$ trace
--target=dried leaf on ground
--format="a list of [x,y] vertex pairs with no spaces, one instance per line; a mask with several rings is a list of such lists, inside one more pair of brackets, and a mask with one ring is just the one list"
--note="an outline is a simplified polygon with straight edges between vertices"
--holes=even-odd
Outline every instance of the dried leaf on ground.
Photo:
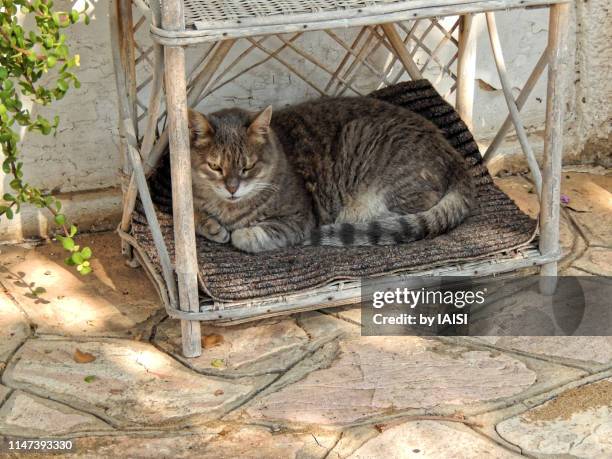
[[210,334],[212,335],[207,335],[203,336],[201,340],[202,342],[202,347],[205,349],[209,349],[219,345],[223,343],[224,339],[222,335],[216,334]]
[[78,363],[90,363],[96,360],[96,358],[93,354],[85,352],[82,351],[77,348],[73,356],[74,361]]

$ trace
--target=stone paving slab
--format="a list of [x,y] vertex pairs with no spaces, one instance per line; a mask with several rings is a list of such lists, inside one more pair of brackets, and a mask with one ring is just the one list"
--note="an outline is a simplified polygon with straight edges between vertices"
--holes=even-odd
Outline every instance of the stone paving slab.
[[500,337],[490,336],[475,338],[479,340],[502,350],[511,350],[525,352],[532,355],[550,359],[557,362],[575,365],[595,371],[599,371],[612,366],[612,337],[586,336],[553,336],[549,337],[539,336],[508,336]]
[[560,191],[569,198],[569,202],[566,206],[570,211],[572,217],[576,222],[590,245],[612,247],[612,213],[609,208],[612,201],[612,175],[602,175],[573,172],[564,173]]
[[94,459],[105,457],[128,457],[132,459],[169,458],[235,459],[239,458],[260,459],[323,459],[336,442],[339,434],[330,432],[273,432],[266,428],[254,426],[219,426],[200,431],[192,431],[139,435],[93,436],[72,439],[75,445],[74,453],[66,456],[71,458]]
[[588,249],[584,254],[573,263],[573,267],[594,275],[607,276],[612,276],[612,249],[594,247]]
[[[48,397],[101,417],[115,426],[124,427],[182,424],[196,420],[215,418],[240,404],[274,378],[270,376],[241,380],[224,380],[198,374],[188,369],[150,344],[126,340],[105,340],[82,342],[67,340],[49,340],[37,339],[26,342],[11,361],[3,375],[2,383],[13,388],[22,388],[43,397]],[[96,361],[88,363],[76,363],[73,357],[76,350],[96,356]]]
[[211,440],[218,436],[223,428],[218,428],[196,433],[192,432],[179,432],[173,433],[161,432],[153,434],[146,433],[142,435],[126,433],[120,435],[98,436],[89,436],[71,439],[74,445],[72,453],[64,456],[73,459],[125,458],[136,459],[167,458],[186,458],[201,457],[202,451],[206,449]]
[[303,355],[302,347],[308,342],[308,337],[292,317],[266,320],[228,327],[218,327],[207,325],[201,326],[202,337],[217,335],[223,341],[211,348],[204,348],[201,356],[191,359],[184,358],[182,354],[180,321],[168,319],[158,326],[154,341],[163,350],[170,353],[188,366],[200,372],[230,376],[255,375],[280,372],[287,368]]
[[[444,457],[452,450],[453,457],[514,457],[514,444],[534,457],[569,455],[585,457],[610,457],[612,345],[607,337],[523,337],[475,338],[359,337],[360,308],[354,307],[300,314],[230,327],[202,326],[203,335],[223,335],[223,342],[196,359],[184,359],[180,353],[179,322],[165,318],[157,296],[142,271],[125,267],[115,234],[85,236],[79,243],[91,246],[98,257],[94,275],[84,279],[62,265],[64,255],[57,245],[0,247],[0,375],[0,434],[50,434],[74,438],[79,454],[67,457],[262,457],[266,458],[355,457]],[[610,274],[612,239],[609,208],[612,176],[569,172],[564,175],[563,191],[571,200],[562,213],[563,268],[567,274]],[[530,215],[536,215],[539,209],[532,185],[521,176],[500,179],[498,184]],[[426,414],[452,415],[456,410],[483,423],[483,429],[436,421],[398,421],[397,415]],[[511,321],[532,298],[521,290],[498,303]],[[94,355],[97,360],[83,365],[72,359],[76,348]],[[6,307],[2,301],[2,286],[26,313],[25,317],[11,300]],[[22,344],[3,371],[2,363]],[[144,342],[153,334],[153,345]],[[46,291],[33,294],[38,286]]]
[[9,388],[0,384],[0,407],[2,403],[5,399],[6,399],[11,391]]
[[348,457],[351,459],[361,459],[384,458],[396,459],[411,458],[426,458],[437,459],[445,457],[451,457],[459,459],[470,459],[493,458],[502,459],[517,458],[521,456],[510,451],[466,428],[448,423],[429,421],[413,421],[397,425],[389,428],[373,439],[368,441]]
[[9,297],[0,290],[0,372],[9,357],[22,342],[26,339],[30,332],[30,328],[24,315],[12,301]]
[[364,337],[342,340],[336,353],[331,351],[326,359],[321,359],[322,367],[301,375],[301,379],[289,374],[290,384],[269,393],[272,389],[251,402],[245,409],[245,414],[253,419],[319,424],[350,424],[370,417],[407,409],[420,409],[435,410],[444,405],[463,406],[515,396],[531,387],[536,382],[537,373],[518,360],[503,354],[448,345],[435,341],[412,337]]
[[612,170],[587,171],[567,170],[563,172],[562,183],[562,192],[566,193],[570,199],[566,206],[571,209],[580,212],[590,211],[596,209],[598,205],[597,200],[605,205],[606,192],[612,192]]
[[565,381],[558,380],[556,384],[542,391],[534,391],[533,394],[521,398],[517,403],[508,405],[500,408],[486,411],[482,411],[469,416],[469,420],[481,425],[481,427],[473,427],[475,431],[489,438],[513,451],[520,452],[520,448],[516,445],[509,442],[498,434],[497,428],[497,424],[514,417],[519,416],[528,410],[542,405],[564,393],[583,386],[589,384],[598,382],[604,379],[612,377],[612,370],[607,370],[599,373],[590,375],[586,374],[580,377]]
[[0,409],[0,435],[19,436],[29,438],[37,438],[70,434],[88,431],[102,431],[112,429],[108,424],[89,414],[77,411],[65,405],[28,394],[18,390],[13,392]]
[[368,441],[376,437],[380,434],[380,430],[371,424],[365,424],[346,428],[342,430],[340,438],[328,455],[325,459],[345,459],[362,446]]
[[[24,309],[39,334],[54,334],[66,336],[89,336],[148,337],[156,315],[163,314],[160,300],[142,269],[134,269],[125,265],[125,259],[121,256],[119,239],[113,232],[99,235],[85,235],[77,239],[78,245],[91,247],[94,253],[92,264],[94,272],[87,276],[82,276],[73,268],[64,265],[65,254],[58,244],[47,244],[32,248],[25,246],[0,246],[0,282]],[[36,289],[43,288],[45,292],[36,294]]]
[[549,401],[530,410],[499,423],[496,428],[500,436],[509,442],[521,448],[523,452],[538,457],[553,455],[557,457],[570,455],[574,457],[601,458],[612,457],[612,378],[568,390]]
[[323,312],[312,311],[302,313],[295,315],[298,324],[302,327],[311,339],[312,348],[319,346],[336,338],[344,338],[361,336],[361,331],[359,326],[353,323],[344,321]]
[[230,377],[252,376],[282,372],[286,370],[323,342],[329,341],[346,332],[347,326],[341,321],[317,312],[313,312],[292,316],[269,319],[232,326],[215,326],[202,324],[201,331],[203,337],[207,336],[222,340],[219,344],[209,348],[204,348],[201,357],[185,359],[182,355],[180,328],[180,322],[172,319],[165,320],[157,328],[154,340],[155,344],[191,368],[201,373]]

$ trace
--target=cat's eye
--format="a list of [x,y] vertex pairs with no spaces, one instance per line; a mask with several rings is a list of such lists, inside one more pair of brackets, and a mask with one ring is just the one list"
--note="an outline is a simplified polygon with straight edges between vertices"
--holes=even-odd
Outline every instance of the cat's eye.
[[218,172],[222,172],[222,169],[220,165],[215,163],[208,163],[208,167],[212,170]]
[[243,167],[241,172],[244,174],[245,173],[253,169],[256,163],[253,163],[253,164]]

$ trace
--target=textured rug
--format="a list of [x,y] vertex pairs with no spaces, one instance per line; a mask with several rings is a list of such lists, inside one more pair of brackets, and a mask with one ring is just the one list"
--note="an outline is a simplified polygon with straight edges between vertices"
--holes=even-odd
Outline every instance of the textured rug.
[[[426,79],[398,84],[375,92],[371,96],[415,111],[439,126],[451,144],[465,156],[477,184],[478,204],[473,213],[463,224],[446,234],[434,238],[396,246],[340,248],[326,247],[293,247],[255,255],[243,253],[227,245],[217,244],[197,236],[197,246],[201,288],[214,299],[225,301],[243,300],[285,294],[324,285],[334,280],[351,279],[401,271],[413,271],[452,263],[483,258],[526,245],[535,237],[536,222],[519,210],[512,200],[494,185],[492,178],[481,162],[480,153],[472,135],[457,113],[436,91]],[[170,255],[174,260],[174,250],[168,157],[166,157],[148,181]],[[153,263],[158,265],[157,253],[142,209],[138,206],[133,218],[132,233]]]

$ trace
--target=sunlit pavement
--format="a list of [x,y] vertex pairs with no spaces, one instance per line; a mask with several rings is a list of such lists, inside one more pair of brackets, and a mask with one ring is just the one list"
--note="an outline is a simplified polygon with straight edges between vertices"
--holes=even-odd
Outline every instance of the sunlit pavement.
[[[92,247],[94,274],[83,277],[63,264],[64,255],[56,244],[0,246],[0,437],[71,439],[74,445],[69,457],[351,458],[456,457],[472,458],[517,456],[612,457],[612,337],[506,337],[468,338],[360,337],[358,308],[307,313],[231,327],[202,326],[202,335],[209,337],[201,358],[185,359],[180,355],[180,322],[168,319],[143,271],[127,267],[120,254],[118,237],[111,233],[83,235],[78,243]],[[568,168],[563,174],[562,273],[569,275],[612,275],[612,170]],[[530,181],[517,175],[496,181],[528,214],[537,215],[537,202]],[[20,456],[3,448],[0,455]]]

